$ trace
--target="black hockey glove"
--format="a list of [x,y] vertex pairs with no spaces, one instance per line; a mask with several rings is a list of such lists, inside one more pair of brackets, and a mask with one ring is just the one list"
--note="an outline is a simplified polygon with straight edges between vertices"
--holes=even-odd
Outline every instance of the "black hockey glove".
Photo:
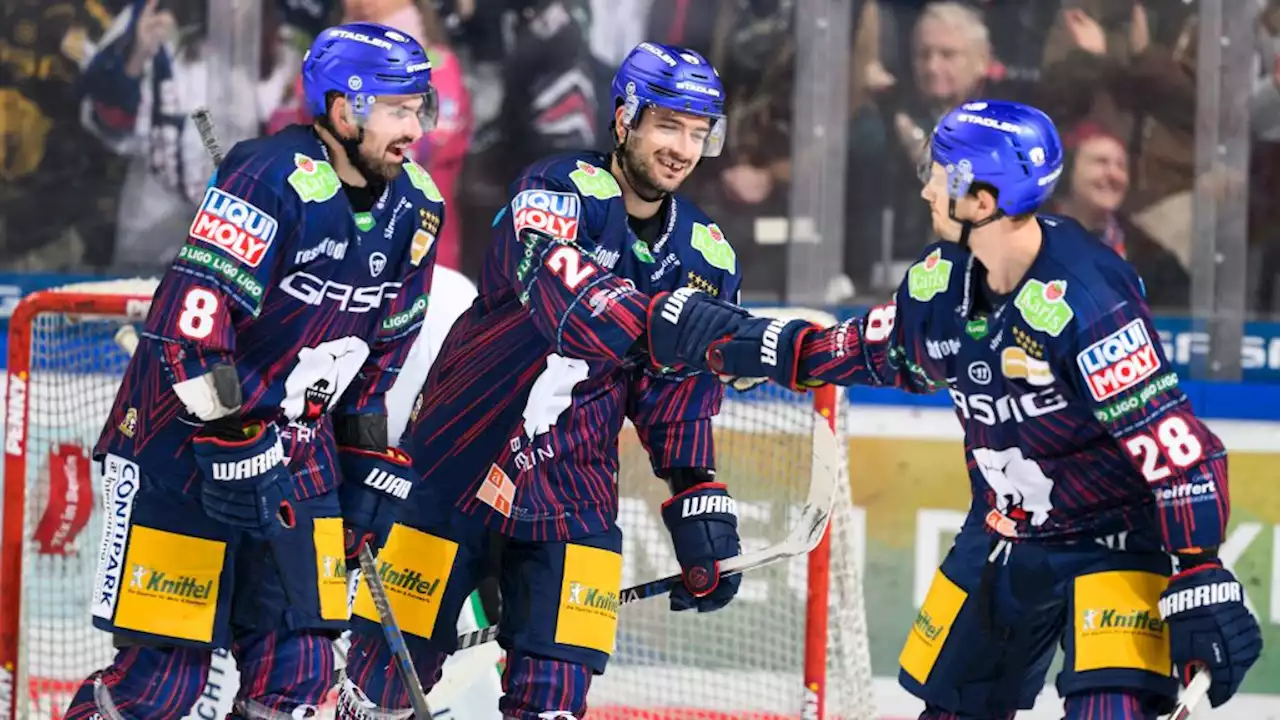
[[[682,468],[667,472],[674,495],[662,505],[662,517],[671,535],[674,549],[682,570],[683,583],[670,592],[670,607],[674,612],[695,608],[701,613],[720,609],[729,603],[736,594],[741,582],[741,574],[720,577],[719,561],[738,556],[741,551],[735,503],[723,484],[714,482],[714,474],[708,470]],[[704,481],[691,485],[687,484],[696,473]]]
[[338,447],[343,479],[339,487],[339,495],[343,518],[346,555],[349,560],[357,556],[361,545],[368,543],[372,552],[377,553],[385,543],[396,518],[397,507],[408,498],[412,486],[412,471],[410,458],[398,448],[389,448],[380,452],[349,447]]
[[229,417],[207,423],[193,440],[193,450],[197,464],[202,473],[201,500],[204,511],[210,518],[244,530],[255,538],[264,539],[277,535],[284,526],[293,527],[292,508],[287,500],[291,477],[284,462],[283,448],[274,424],[258,421],[242,424],[238,417]]
[[1245,606],[1242,585],[1217,559],[1181,571],[1172,577],[1159,602],[1160,611],[1168,626],[1172,662],[1184,683],[1189,683],[1195,665],[1203,666],[1212,675],[1208,697],[1212,706],[1219,707],[1235,694],[1249,669],[1259,658],[1262,647],[1262,639],[1258,622]]
[[691,288],[682,288],[671,293],[662,293],[654,297],[650,305],[647,327],[650,357],[655,364],[674,366],[688,364],[715,373],[740,389],[753,385],[750,379],[765,378],[790,389],[798,389],[797,376],[803,337],[814,328],[810,323],[800,320],[789,321],[755,317],[742,308]]

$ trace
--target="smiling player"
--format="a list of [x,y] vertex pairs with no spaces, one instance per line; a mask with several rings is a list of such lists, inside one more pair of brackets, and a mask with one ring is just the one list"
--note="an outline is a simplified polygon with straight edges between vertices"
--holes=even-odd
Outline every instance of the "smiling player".
[[[392,605],[426,687],[436,682],[444,658],[454,650],[458,609],[485,573],[491,548],[498,543],[503,610],[501,643],[508,653],[501,712],[517,720],[582,718],[592,675],[603,672],[613,647],[621,578],[621,532],[617,526],[618,435],[630,417],[650,455],[654,472],[669,484],[672,497],[663,511],[686,582],[670,596],[673,610],[712,611],[731,601],[740,578],[718,579],[717,563],[739,552],[736,514],[726,488],[715,480],[711,419],[718,411],[723,389],[715,376],[661,371],[631,360],[644,355],[643,331],[650,295],[687,286],[735,299],[739,285],[735,253],[714,223],[676,191],[702,157],[719,154],[725,133],[724,88],[705,58],[681,48],[643,43],[626,58],[613,81],[615,150],[608,154],[586,152],[552,157],[529,167],[513,185],[511,200],[494,221],[494,241],[480,281],[480,297],[453,327],[421,393],[403,444],[421,480],[378,559],[385,586],[394,587]],[[341,717],[404,718],[410,713],[406,691],[394,673],[368,594],[361,592],[355,607],[354,636],[338,711]]]

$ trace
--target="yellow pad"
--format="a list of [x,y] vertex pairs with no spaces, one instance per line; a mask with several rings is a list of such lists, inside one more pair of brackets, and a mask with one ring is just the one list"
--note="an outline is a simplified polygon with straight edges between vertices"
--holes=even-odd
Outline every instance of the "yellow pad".
[[899,658],[900,665],[908,674],[921,684],[926,683],[956,619],[967,597],[966,593],[942,573],[940,569],[936,572],[925,601],[912,627]]
[[615,646],[617,619],[620,597],[622,569],[622,555],[607,550],[568,543],[565,547],[564,573],[556,624],[555,643],[577,646],[612,654]]
[[314,523],[313,542],[316,554],[319,607],[320,617],[325,620],[346,620],[348,616],[346,569],[344,553],[343,526],[341,518],[315,518]]
[[135,525],[131,530],[124,570],[125,576],[113,622],[118,627],[167,637],[211,643],[218,601],[219,581],[224,563],[226,546],[223,542],[187,536]]
[[[386,545],[377,556],[376,564],[392,610],[403,631],[427,639],[431,637],[458,549],[458,544],[396,523],[392,528]],[[379,617],[366,583],[360,582],[353,609],[355,615],[378,623]]]
[[1168,633],[1158,609],[1159,596],[1168,584],[1167,578],[1158,574],[1140,571],[1109,571],[1078,577],[1074,583],[1074,610],[1073,627],[1075,647],[1075,671],[1085,671],[1106,668],[1141,669],[1164,675],[1171,673],[1171,664]]

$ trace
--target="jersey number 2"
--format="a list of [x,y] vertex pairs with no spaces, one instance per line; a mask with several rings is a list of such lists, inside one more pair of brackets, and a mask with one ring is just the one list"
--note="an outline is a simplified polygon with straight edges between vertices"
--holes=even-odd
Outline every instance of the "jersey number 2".
[[1170,476],[1173,472],[1168,465],[1161,462],[1162,453],[1174,465],[1180,468],[1190,467],[1201,458],[1203,450],[1201,443],[1183,418],[1175,416],[1167,418],[1159,423],[1152,434],[1139,434],[1126,440],[1125,446],[1132,456],[1142,461],[1142,472],[1146,480],[1150,483],[1158,482]]
[[545,261],[546,266],[560,277],[565,285],[569,290],[576,291],[580,285],[596,272],[596,268],[590,265],[582,266],[580,253],[572,247],[561,246],[552,251]]
[[214,316],[218,309],[218,298],[211,291],[198,287],[189,289],[184,298],[182,304],[182,310],[177,322],[178,329],[186,337],[197,340],[206,338],[212,333],[214,325]]

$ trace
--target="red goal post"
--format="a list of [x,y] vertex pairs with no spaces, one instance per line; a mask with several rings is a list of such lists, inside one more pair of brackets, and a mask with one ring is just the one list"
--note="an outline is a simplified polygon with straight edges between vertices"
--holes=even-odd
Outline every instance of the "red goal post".
[[[98,541],[91,528],[75,521],[89,514],[83,506],[91,470],[79,477],[46,464],[46,457],[66,457],[77,470],[89,469],[88,454],[109,408],[128,354],[113,344],[116,328],[145,319],[157,282],[148,280],[118,280],[74,284],[30,294],[19,301],[10,318],[5,391],[5,439],[2,510],[0,523],[0,720],[33,720],[44,717],[59,717],[71,692],[103,656],[110,661],[110,637],[89,627],[89,595]],[[47,545],[34,536],[45,518],[76,534]],[[35,673],[28,658],[35,645],[35,651],[52,655]],[[51,497],[48,481],[56,477],[64,482],[66,495]],[[88,492],[88,505],[95,505],[96,492]],[[79,597],[60,597],[62,588]]]

